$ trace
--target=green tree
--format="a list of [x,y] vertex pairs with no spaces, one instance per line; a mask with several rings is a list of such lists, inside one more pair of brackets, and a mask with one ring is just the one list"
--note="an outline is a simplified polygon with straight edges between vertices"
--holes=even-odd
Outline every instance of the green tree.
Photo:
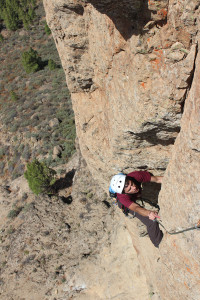
[[51,59],[49,59],[48,62],[48,66],[50,70],[55,70],[57,67],[56,63]]
[[42,61],[40,56],[39,56],[37,51],[30,48],[29,51],[23,53],[22,56],[22,64],[26,72],[27,73],[31,73],[39,71],[41,68],[42,70]]
[[36,15],[35,12],[36,4],[35,0],[0,0],[0,19],[2,19],[7,29],[12,30],[16,30],[24,25],[24,26],[27,30],[29,28],[29,24],[33,21]]
[[6,0],[6,4],[2,11],[2,14],[1,14],[5,24],[6,28],[13,31],[17,29],[19,26],[19,18],[17,13],[15,9],[14,3],[10,2],[7,0]]
[[53,188],[53,184],[54,184],[56,180],[55,175],[56,175],[56,171],[50,168],[44,163],[37,161],[39,160],[35,160],[30,163],[27,164],[27,170],[24,174],[25,178],[27,179],[30,189],[37,195],[41,193],[52,194],[55,192]]

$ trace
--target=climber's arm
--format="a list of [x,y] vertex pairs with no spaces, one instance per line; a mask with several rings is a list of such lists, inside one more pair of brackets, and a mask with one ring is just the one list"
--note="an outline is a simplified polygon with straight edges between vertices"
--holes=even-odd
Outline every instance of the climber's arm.
[[163,176],[151,176],[151,180],[149,181],[157,183],[162,183],[162,180]]
[[141,207],[137,204],[136,203],[132,203],[128,208],[133,211],[143,216],[148,217],[150,218],[148,219],[154,220],[155,218],[159,218],[158,214],[156,213],[158,212],[151,211]]

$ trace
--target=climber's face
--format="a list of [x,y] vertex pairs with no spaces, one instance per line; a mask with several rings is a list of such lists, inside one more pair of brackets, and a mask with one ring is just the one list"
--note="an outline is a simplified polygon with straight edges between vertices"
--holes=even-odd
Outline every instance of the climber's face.
[[130,180],[126,180],[125,183],[124,188],[124,192],[127,194],[134,194],[139,192],[139,188]]

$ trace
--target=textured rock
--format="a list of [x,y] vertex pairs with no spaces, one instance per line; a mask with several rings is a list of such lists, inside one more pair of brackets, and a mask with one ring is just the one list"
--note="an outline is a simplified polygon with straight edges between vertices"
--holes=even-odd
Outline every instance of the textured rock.
[[[194,226],[198,222],[200,214],[200,183],[199,179],[200,165],[200,139],[199,135],[200,123],[200,101],[199,97],[200,93],[200,54],[199,52],[196,61],[195,71],[192,86],[185,104],[185,108],[183,117],[181,121],[181,130],[179,135],[176,140],[173,150],[172,157],[167,169],[162,190],[160,196],[161,210],[163,213],[164,225],[170,230],[176,228],[185,228]],[[199,260],[200,254],[200,235],[199,231],[187,232],[184,234],[176,236],[168,242],[165,249],[162,249],[163,253],[170,251],[170,257],[163,256],[163,261],[164,265],[173,265],[172,272],[168,272],[165,284],[164,291],[168,290],[170,299],[177,299],[177,297],[184,299],[190,299],[194,300],[199,298],[199,281],[198,281],[200,270]],[[176,276],[173,275],[175,269],[176,271]],[[166,277],[163,273],[162,280]]]
[[193,74],[196,51],[195,40],[195,22],[187,21],[190,16],[195,19],[198,14],[198,9],[194,10],[198,2],[187,4],[183,1],[170,3],[166,1],[143,3],[139,1],[100,1],[48,1],[44,1],[48,23],[51,29],[66,73],[67,83],[72,94],[73,106],[75,113],[77,130],[81,151],[92,173],[104,187],[107,182],[104,174],[108,177],[117,171],[128,171],[132,169],[148,169],[157,174],[162,174],[168,164],[173,144],[180,129],[180,121],[185,99],[191,84]]
[[55,127],[59,125],[59,120],[56,118],[53,119],[49,121],[49,126],[51,127]]
[[[149,170],[156,174],[165,174],[160,196],[161,213],[164,224],[168,230],[190,227],[197,223],[199,216],[199,199],[200,185],[199,180],[199,93],[199,27],[200,1],[146,1],[78,0],[73,2],[69,0],[44,0],[48,23],[52,31],[66,75],[67,83],[72,95],[73,106],[75,113],[77,132],[81,152],[93,176],[106,191],[110,176],[117,171]],[[145,273],[146,281],[152,296],[163,300],[188,299],[197,300],[199,296],[199,232],[195,231],[175,236],[166,235],[159,249],[154,249],[147,237],[140,239],[137,233],[137,227],[133,220],[125,219],[121,216],[120,221],[124,223],[127,230],[125,234],[131,237],[141,268]],[[98,294],[95,284],[91,293],[91,287],[79,294],[76,299],[108,299],[107,293]],[[145,300],[150,297],[142,295]],[[114,260],[118,255],[113,253]],[[125,290],[121,287],[122,295]],[[126,272],[119,268],[119,272]],[[127,261],[132,262],[129,256]],[[86,275],[90,278],[90,272]],[[76,285],[80,287],[78,280]],[[117,299],[121,299],[118,293]],[[117,296],[112,294],[113,299]]]
[[62,152],[62,148],[58,145],[59,146],[54,146],[53,151],[53,158],[55,158],[59,156],[59,154],[60,156]]
[[[1,269],[0,278],[0,299],[30,300],[79,299],[103,300],[109,299],[127,300],[131,299],[140,300],[148,299],[149,290],[144,273],[137,258],[137,254],[129,234],[127,234],[126,225],[118,210],[114,214],[114,209],[109,204],[107,197],[98,187],[91,176],[84,161],[76,154],[66,167],[66,173],[78,168],[73,179],[72,202],[67,202],[67,193],[70,188],[58,192],[64,197],[48,197],[44,195],[34,197],[30,190],[28,190],[23,177],[18,178],[9,188],[0,187],[0,207],[1,211],[0,226],[0,265]],[[24,207],[15,218],[11,219],[7,217],[10,210],[17,207]],[[59,180],[67,184],[67,176]],[[27,192],[25,199],[21,197]],[[138,289],[142,289],[139,294]],[[123,289],[124,286],[129,288]]]

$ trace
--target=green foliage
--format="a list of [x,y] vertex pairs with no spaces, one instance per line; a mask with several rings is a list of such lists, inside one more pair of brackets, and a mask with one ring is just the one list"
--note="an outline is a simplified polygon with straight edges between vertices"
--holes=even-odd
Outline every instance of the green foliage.
[[0,34],[0,42],[3,42],[4,40],[3,36],[4,35]]
[[6,153],[5,148],[0,148],[0,159],[2,159],[5,154]]
[[46,164],[38,161],[39,160],[35,160],[30,163],[27,164],[27,170],[24,174],[25,178],[27,179],[30,189],[37,195],[41,193],[46,193],[48,194],[53,193],[53,189],[52,185],[54,184],[56,179],[55,180],[56,171],[46,166]]
[[57,67],[56,63],[51,59],[50,60],[49,58],[48,63],[49,70],[55,70]]
[[7,216],[7,217],[12,219],[16,218],[23,208],[24,207],[17,207],[14,209],[10,210]]
[[18,98],[17,94],[13,91],[11,91],[10,94],[11,100],[14,102],[18,100]]
[[4,22],[7,29],[14,31],[21,27],[22,23],[27,30],[29,28],[29,24],[33,21],[36,15],[35,14],[36,2],[32,0],[0,0],[0,17]]
[[49,27],[45,21],[45,27],[44,28],[47,35],[50,35],[51,33],[51,31]]
[[37,51],[31,48],[30,47],[29,51],[25,51],[22,55],[22,64],[26,72],[27,73],[31,73],[39,71],[41,68],[42,70],[42,61],[40,56],[39,56]]

